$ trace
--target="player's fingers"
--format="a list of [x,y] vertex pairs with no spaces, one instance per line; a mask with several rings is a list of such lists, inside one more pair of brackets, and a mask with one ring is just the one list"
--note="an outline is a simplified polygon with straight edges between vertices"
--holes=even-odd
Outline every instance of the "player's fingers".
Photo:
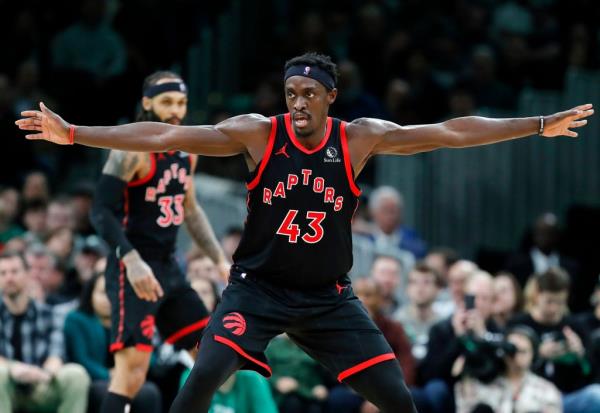
[[587,120],[582,120],[578,121],[571,121],[569,125],[569,128],[575,128],[583,126],[587,124]]
[[164,292],[158,280],[154,279],[153,282],[154,282],[154,286],[153,288],[159,298],[161,298],[164,294]]
[[43,133],[38,133],[34,134],[31,134],[25,135],[25,138],[29,140],[42,140],[43,138]]
[[26,118],[15,121],[15,123],[17,126],[26,125],[33,125],[37,124],[41,125],[42,120],[34,117],[30,118]]
[[587,110],[581,111],[575,115],[573,119],[576,120],[588,117],[594,114],[594,110],[592,109]]
[[589,103],[581,105],[575,107],[575,109],[580,110],[587,110],[592,108],[593,106],[593,104]]
[[570,130],[566,130],[565,134],[563,135],[575,138],[578,137],[578,133]]
[[33,125],[19,125],[19,129],[21,130],[38,131],[42,131],[42,127],[41,126]]
[[26,117],[33,117],[42,116],[42,112],[41,111],[33,110],[26,110],[28,111],[23,111],[21,112],[21,116]]

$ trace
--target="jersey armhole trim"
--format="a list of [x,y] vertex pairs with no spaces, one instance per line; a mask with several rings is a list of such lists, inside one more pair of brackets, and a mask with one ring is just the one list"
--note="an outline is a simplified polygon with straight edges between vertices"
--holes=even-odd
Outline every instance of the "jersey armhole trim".
[[346,130],[346,122],[342,121],[340,124],[341,140],[341,145],[343,153],[344,160],[344,164],[348,181],[352,192],[355,196],[359,197],[363,191],[356,185],[354,178],[351,164],[351,160],[348,148]]
[[150,160],[151,162],[150,171],[143,177],[133,181],[128,182],[128,187],[140,186],[146,183],[152,179],[156,171],[156,156],[154,153],[150,153]]
[[274,144],[277,128],[277,120],[275,116],[270,118],[271,124],[271,129],[266,148],[262,158],[258,166],[258,171],[256,175],[251,182],[246,184],[246,189],[250,190],[254,189],[258,184],[265,168],[270,158]]

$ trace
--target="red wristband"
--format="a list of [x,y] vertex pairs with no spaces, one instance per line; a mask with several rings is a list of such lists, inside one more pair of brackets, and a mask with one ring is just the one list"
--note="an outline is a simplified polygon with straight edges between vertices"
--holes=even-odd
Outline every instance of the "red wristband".
[[69,128],[69,144],[72,145],[74,144],[75,126],[76,125],[70,125]]

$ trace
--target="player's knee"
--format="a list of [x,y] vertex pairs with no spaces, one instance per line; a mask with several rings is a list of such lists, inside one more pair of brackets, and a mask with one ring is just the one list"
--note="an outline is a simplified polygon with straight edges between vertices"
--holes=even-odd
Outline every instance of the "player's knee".
[[125,381],[127,394],[137,394],[142,387],[146,380],[147,368],[144,366],[139,366],[137,367],[132,367],[129,372],[127,376]]

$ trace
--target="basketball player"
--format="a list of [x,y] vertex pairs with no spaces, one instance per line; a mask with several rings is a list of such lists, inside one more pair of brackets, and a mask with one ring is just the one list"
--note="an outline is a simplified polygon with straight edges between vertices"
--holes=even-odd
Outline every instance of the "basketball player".
[[[228,264],[202,209],[196,202],[193,179],[197,156],[177,151],[163,151],[156,153],[128,152],[113,150],[109,155],[97,187],[92,213],[92,220],[97,230],[111,247],[106,274],[107,292],[111,302],[112,316],[111,351],[115,353],[115,368],[101,413],[123,412],[145,382],[150,360],[155,323],[166,342],[173,344],[176,349],[194,350],[208,321],[208,313],[195,291],[189,286],[173,255],[179,226],[185,222],[191,235],[202,250],[223,268]],[[159,71],[147,77],[143,85],[143,96],[138,121],[149,120],[178,125],[186,115],[187,107],[186,85],[176,73]]]
[[434,125],[403,126],[377,119],[358,119],[350,123],[328,117],[329,106],[336,100],[336,67],[329,57],[307,53],[286,62],[284,73],[285,93],[288,113],[270,118],[255,114],[237,116],[215,125],[177,126],[158,123],[139,123],[114,127],[85,127],[71,125],[41,104],[41,111],[26,111],[17,123],[21,129],[41,132],[27,135],[27,139],[43,139],[62,144],[80,143],[90,146],[142,151],[183,150],[207,155],[226,156],[243,153],[251,173],[248,179],[248,215],[242,240],[235,254],[228,286],[203,336],[197,361],[187,382],[172,406],[171,412],[207,412],[213,392],[238,368],[253,369],[269,377],[270,369],[263,352],[270,339],[282,332],[346,383],[385,413],[415,412],[398,363],[384,338],[353,293],[347,273],[352,266],[351,223],[360,192],[354,180],[371,156],[379,154],[405,155],[446,147],[458,148],[488,144],[535,134],[546,136],[578,136],[570,128],[582,127],[593,112],[590,104],[548,116],[510,119],[458,118]]

